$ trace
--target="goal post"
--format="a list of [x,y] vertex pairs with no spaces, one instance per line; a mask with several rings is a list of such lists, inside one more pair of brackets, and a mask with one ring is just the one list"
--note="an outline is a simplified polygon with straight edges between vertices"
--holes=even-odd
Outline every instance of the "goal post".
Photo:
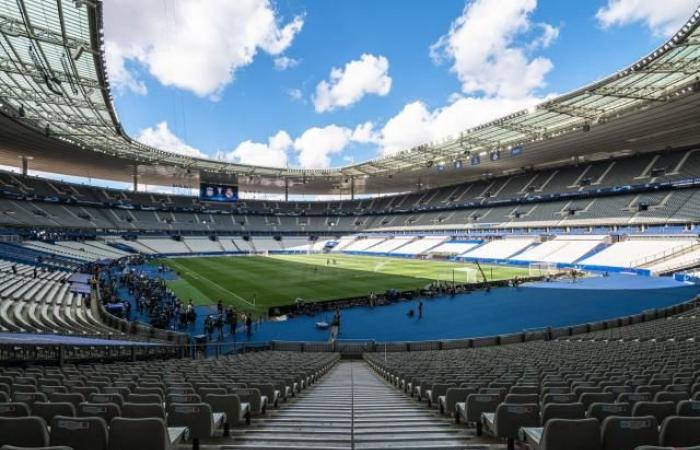
[[454,268],[443,269],[436,273],[436,279],[439,281],[443,281],[451,283],[454,281],[455,284],[462,284],[477,283],[478,271],[476,268],[468,267],[456,267]]
[[557,274],[559,271],[557,267],[556,263],[540,262],[534,262],[529,264],[529,277],[539,277]]

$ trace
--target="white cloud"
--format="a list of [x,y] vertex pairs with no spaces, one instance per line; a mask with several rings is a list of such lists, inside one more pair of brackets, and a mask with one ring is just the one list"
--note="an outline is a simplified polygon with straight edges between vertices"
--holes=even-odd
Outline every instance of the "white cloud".
[[679,30],[698,6],[697,0],[608,0],[606,5],[600,8],[597,12],[596,17],[599,23],[605,28],[627,25],[632,23],[641,22],[651,30],[657,36],[670,36]]
[[351,140],[352,136],[352,131],[347,128],[341,127],[334,125],[329,125],[323,128],[315,127],[308,129],[299,137],[294,142],[294,147],[298,154],[298,159],[302,168],[328,168],[331,164],[331,155],[338,154],[342,152]]
[[144,82],[135,78],[135,77],[126,67],[126,61],[123,50],[115,42],[109,41],[106,44],[106,64],[109,69],[109,75],[110,85],[114,88],[117,93],[123,93],[127,91],[133,92],[139,95],[147,95],[147,89]]
[[[448,33],[431,46],[431,54],[436,62],[447,60],[452,62],[451,71],[456,74],[462,85],[462,92],[467,93],[482,93],[488,96],[507,97],[525,97],[534,90],[543,87],[546,74],[554,67],[549,59],[542,57],[531,58],[527,51],[535,46],[546,47],[558,36],[558,29],[548,24],[532,24],[530,16],[537,6],[537,0],[473,0],[466,4],[461,16],[453,22]],[[536,38],[528,45],[519,48],[515,43],[536,26],[542,29],[542,35]]]
[[282,24],[269,0],[218,0],[192,1],[161,2],[137,0],[111,0],[104,3],[106,43],[109,73],[116,89],[129,89],[139,93],[144,93],[144,86],[126,66],[125,61],[137,62],[162,84],[190,91],[199,96],[216,98],[222,89],[233,81],[236,70],[251,64],[259,49],[273,56],[281,55],[290,45],[303,26],[303,17],[296,17],[287,24]]
[[205,158],[209,158],[202,151],[186,144],[185,142],[171,131],[166,121],[162,121],[153,127],[140,130],[136,136],[136,140],[144,144],[163,150],[192,157]]
[[292,148],[293,142],[287,131],[282,130],[270,137],[267,143],[259,143],[248,140],[241,143],[231,152],[224,156],[227,160],[243,164],[257,165],[269,167],[285,167],[288,163],[288,151]]
[[292,100],[297,101],[302,101],[303,99],[303,94],[301,90],[297,88],[295,88],[287,90],[287,94]]
[[274,65],[276,70],[282,71],[296,67],[300,61],[296,59],[284,56],[281,56],[274,59]]
[[453,102],[446,106],[430,111],[425,104],[419,101],[407,104],[399,113],[388,121],[381,130],[381,154],[388,155],[420,145],[452,136],[456,137],[461,132],[468,128],[482,124],[513,112],[539,103],[541,99],[534,97],[528,97],[516,99],[504,98],[484,98],[458,97],[452,96]]
[[338,108],[348,107],[361,100],[365,95],[374,94],[385,97],[390,91],[393,79],[388,75],[389,63],[386,57],[367,54],[362,54],[359,60],[354,60],[347,63],[344,68],[332,68],[329,81],[321,81],[317,86],[313,100],[316,112],[322,112],[331,111]]

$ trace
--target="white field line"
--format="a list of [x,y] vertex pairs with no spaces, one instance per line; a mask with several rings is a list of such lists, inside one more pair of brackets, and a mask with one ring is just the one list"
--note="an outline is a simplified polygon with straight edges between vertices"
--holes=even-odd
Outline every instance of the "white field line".
[[178,263],[170,261],[182,271],[189,274],[194,277],[211,284],[220,290],[229,294],[233,296],[243,302],[251,306],[256,307],[255,305],[239,295],[221,286],[202,276],[195,272],[183,267]]

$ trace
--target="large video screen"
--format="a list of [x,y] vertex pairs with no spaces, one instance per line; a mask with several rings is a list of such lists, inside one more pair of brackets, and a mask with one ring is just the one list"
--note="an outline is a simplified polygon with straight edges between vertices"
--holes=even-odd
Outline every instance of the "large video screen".
[[234,202],[238,201],[238,186],[220,184],[204,183],[200,183],[200,200],[207,201],[230,202]]

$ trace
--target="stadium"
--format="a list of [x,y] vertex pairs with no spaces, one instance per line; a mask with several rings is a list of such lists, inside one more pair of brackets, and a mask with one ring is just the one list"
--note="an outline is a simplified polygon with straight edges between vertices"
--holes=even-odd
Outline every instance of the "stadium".
[[[700,6],[684,12],[683,24],[663,43],[623,69],[563,94],[550,95],[501,117],[460,118],[459,133],[355,161],[321,167],[260,164],[177,151],[133,138],[116,110],[122,100],[116,86],[124,76],[114,65],[115,48],[105,35],[114,10],[101,0],[6,0],[0,5],[0,450],[328,449],[629,450],[700,449],[700,222]],[[164,0],[164,24],[185,3],[205,10],[216,3]],[[451,33],[491,0],[468,0]],[[314,101],[349,70],[334,68]],[[274,29],[279,40],[302,29],[296,18],[292,28]],[[279,73],[299,63],[288,58],[276,64]],[[266,40],[266,52],[277,57],[282,51]],[[345,140],[374,141],[347,132]],[[179,61],[180,72],[197,61]],[[316,104],[318,115],[334,107]],[[374,93],[384,97],[391,82]]]

